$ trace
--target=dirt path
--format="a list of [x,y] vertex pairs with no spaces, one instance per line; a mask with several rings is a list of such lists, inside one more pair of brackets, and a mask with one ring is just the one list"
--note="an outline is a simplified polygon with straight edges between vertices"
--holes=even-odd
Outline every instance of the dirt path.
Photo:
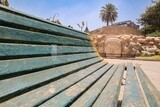
[[136,64],[140,64],[141,66],[141,67],[151,81],[158,90],[160,93],[160,60],[159,62],[157,61],[146,61],[132,60],[128,60],[114,59],[105,59],[107,62],[115,64],[124,63],[131,62],[135,65]]

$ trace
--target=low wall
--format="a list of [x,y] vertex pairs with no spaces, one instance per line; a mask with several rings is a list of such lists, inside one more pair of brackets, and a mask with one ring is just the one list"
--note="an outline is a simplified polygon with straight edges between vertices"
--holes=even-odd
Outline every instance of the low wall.
[[155,55],[160,53],[160,37],[149,37],[133,35],[108,35],[102,34],[104,35],[97,35],[93,37],[93,40],[99,53],[104,56],[109,57],[133,57],[138,56],[142,54],[147,55],[145,56],[150,56]]

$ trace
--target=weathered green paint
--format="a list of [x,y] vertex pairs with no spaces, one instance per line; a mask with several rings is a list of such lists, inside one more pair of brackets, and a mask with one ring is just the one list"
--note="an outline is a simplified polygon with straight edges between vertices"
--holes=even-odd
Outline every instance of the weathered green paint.
[[25,13],[21,11],[16,10],[12,8],[9,8],[5,6],[1,5],[0,7],[0,11],[2,8],[2,10],[9,11],[13,13],[16,13],[22,15],[20,16],[25,16],[25,17],[37,20],[47,23],[51,24],[52,25],[64,28],[74,31],[79,33],[86,34],[85,32],[82,32],[78,30],[70,28],[71,27],[68,27],[54,23],[50,22],[46,20],[32,15],[27,13]]
[[125,64],[122,64],[118,66],[118,68],[112,77],[109,82],[104,89],[96,101],[93,105],[92,107],[106,107],[104,106],[109,105],[111,107],[117,107],[119,93],[122,79],[123,74],[125,66],[123,65]]
[[[79,71],[68,76],[51,83],[48,84],[44,86],[37,89],[31,91],[22,95],[18,96],[17,97],[7,101],[1,104],[1,107],[19,106],[27,107],[36,106],[36,105],[41,103],[46,100],[51,98],[58,93],[70,87],[78,82],[84,78],[85,78],[92,73],[97,71],[99,69],[104,66],[104,63],[100,62],[98,63],[93,65]],[[58,70],[57,68],[57,71],[62,72],[62,70],[60,66]],[[66,69],[67,71],[68,67],[67,65],[64,69],[64,70]],[[73,68],[68,68],[71,69],[75,69]],[[110,66],[112,65],[107,65]],[[73,64],[72,66],[74,66]],[[79,64],[78,65],[79,67]],[[31,100],[28,100],[29,99]]]
[[136,76],[136,74],[133,66],[130,62],[128,65],[127,63],[127,76],[125,86],[124,94],[122,103],[122,107],[146,107],[142,93],[142,92],[139,85],[138,80]]
[[[118,102],[117,100],[119,92],[121,80],[124,69],[124,65],[119,65],[106,64],[102,62],[97,56],[92,47],[89,37],[85,33],[68,28],[63,26],[57,25],[35,17],[17,11],[0,5],[0,41],[3,43],[0,43],[0,103],[0,107],[15,107],[24,106],[22,107],[39,106],[37,105],[50,107],[57,106],[55,107],[66,106],[72,104],[72,106],[93,106],[98,107],[111,106],[115,107]],[[144,101],[134,68],[132,64],[127,64],[127,76],[125,89],[124,94],[124,98],[122,102],[122,106],[125,107],[127,106],[144,107],[145,105]],[[136,67],[137,71],[140,78],[141,83],[148,100],[150,106],[158,107],[160,102],[159,99],[159,93],[152,84],[147,77],[139,67]],[[7,59],[3,59],[4,56]]]
[[62,66],[49,69],[38,72],[37,72],[30,74],[19,76],[15,78],[12,78],[0,81],[1,86],[0,89],[1,90],[0,93],[0,98],[4,97],[5,96],[9,95],[16,92],[18,93],[18,91],[29,88],[29,87],[34,86],[36,85],[44,82],[61,76],[65,76],[66,74],[70,74],[75,72],[77,70],[81,69],[99,61],[101,61],[97,58],[92,58],[94,59],[90,59],[86,61],[82,61],[75,63]]
[[62,92],[56,96],[47,101],[41,105],[39,106],[42,107],[47,107],[51,106],[62,107],[66,106],[70,103],[79,95],[83,92],[98,80],[99,80],[99,79],[102,75],[106,73],[111,66],[107,66],[107,65],[105,66],[96,72],[92,74],[76,84],[72,86],[66,90]]
[[149,103],[150,107],[160,107],[160,97],[159,92],[152,83],[140,67],[137,65],[136,68],[136,70],[140,79],[140,81],[143,87],[143,89]]
[[[112,76],[115,72],[118,66],[116,65],[114,66],[99,79],[92,87],[88,90],[79,98],[70,106],[73,107],[91,107],[94,102],[97,98],[97,96],[99,100],[98,94],[99,96],[100,94],[103,90],[105,86],[105,84],[106,86]],[[97,107],[101,106],[99,105],[97,106],[95,107]],[[107,105],[103,105],[103,107],[105,106]],[[107,87],[110,88],[112,87]]]
[[24,42],[43,44],[56,44],[67,45],[71,45],[88,46],[92,46],[90,42],[88,41],[81,40],[62,36],[59,36],[47,34],[36,32],[34,32],[23,30],[12,28],[11,28],[0,26],[0,40],[5,42],[10,41]]
[[86,47],[70,46],[66,46],[50,45],[34,45],[22,44],[0,43],[0,57],[16,56],[33,55],[42,55],[40,56],[47,55],[51,55],[66,54],[81,53],[90,52],[94,52],[93,48],[91,47]]
[[23,14],[23,15],[13,10],[11,12],[11,10],[9,11],[0,6],[0,19],[1,23],[6,23],[6,22],[11,24],[13,27],[14,23],[16,25],[20,25],[24,27],[22,27],[23,29],[26,25],[26,27],[30,27],[30,29],[34,29],[33,28],[36,30],[41,31],[41,30],[55,33],[60,34],[65,34],[63,35],[74,37],[83,39],[88,40],[89,40],[89,38],[86,34],[72,30],[70,30],[70,29],[58,26],[55,25],[44,21],[39,20],[35,18],[31,18],[25,17],[28,15]]
[[41,68],[49,67],[51,68],[57,65],[64,64],[75,61],[82,60],[86,60],[84,59],[89,58],[96,57],[96,54],[94,53],[86,53],[84,54],[78,54],[64,55],[56,56],[40,57],[32,58],[20,59],[8,60],[0,61],[0,71],[1,69],[0,73],[0,77],[11,74],[16,73],[24,72],[23,73],[31,72],[31,70]]

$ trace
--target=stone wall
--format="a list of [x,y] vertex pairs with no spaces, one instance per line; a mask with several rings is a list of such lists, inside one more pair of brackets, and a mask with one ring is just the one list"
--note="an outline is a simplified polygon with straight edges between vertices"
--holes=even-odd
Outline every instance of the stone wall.
[[96,46],[99,53],[107,56],[114,57],[114,56],[119,57],[126,56],[126,57],[130,56],[132,57],[142,55],[142,54],[146,56],[150,56],[155,55],[159,53],[160,53],[160,37],[147,37],[139,35],[140,36],[134,35],[108,35],[102,34],[104,35],[98,35],[93,37],[93,40]]

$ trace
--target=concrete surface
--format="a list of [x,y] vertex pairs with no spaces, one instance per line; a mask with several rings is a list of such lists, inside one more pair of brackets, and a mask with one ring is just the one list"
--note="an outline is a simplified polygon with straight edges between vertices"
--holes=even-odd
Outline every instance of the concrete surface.
[[160,93],[160,61],[147,61],[133,60],[116,59],[106,59],[104,60],[110,63],[116,64],[123,63],[131,62],[135,65],[136,64],[140,64],[141,66],[141,67],[151,81],[158,90]]

